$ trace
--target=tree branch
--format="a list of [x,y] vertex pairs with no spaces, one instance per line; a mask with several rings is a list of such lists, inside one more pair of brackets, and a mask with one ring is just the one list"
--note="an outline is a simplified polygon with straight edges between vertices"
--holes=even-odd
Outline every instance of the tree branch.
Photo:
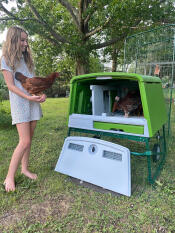
[[10,20],[23,21],[32,20],[38,22],[40,22],[36,19],[32,18],[21,19],[17,17],[5,8],[2,4],[3,3],[0,3],[0,7],[4,13],[5,13],[12,18],[7,17],[9,18],[0,18],[0,20]]
[[56,46],[61,46],[58,42],[58,41],[46,35],[41,34],[43,33],[37,32],[37,34],[38,34],[42,37],[43,37],[51,43]]
[[82,16],[84,4],[84,0],[80,0],[79,4],[79,8],[80,10],[79,11]]
[[13,20],[23,21],[21,22],[26,21],[36,21],[37,23],[37,20],[33,18],[26,18],[22,19],[11,17],[13,18],[8,17],[10,18],[0,18],[0,21],[4,21]]
[[106,42],[100,44],[96,44],[91,46],[91,49],[99,49],[113,44],[124,39],[126,37],[123,35],[120,37],[114,38]]
[[165,0],[160,0],[159,4],[164,3],[167,1]]
[[77,11],[75,15],[75,12],[74,14],[75,8],[73,8],[73,6],[66,0],[57,0],[60,4],[66,8],[72,17],[75,24],[79,30],[80,32],[81,30],[80,29],[80,25],[77,17],[76,14],[78,15],[78,13]]
[[103,29],[109,22],[111,18],[109,17],[104,24],[105,25],[99,26],[95,29],[87,33],[86,32],[85,38],[88,38],[97,33],[103,30]]
[[14,15],[4,7],[2,3],[0,1],[0,7],[3,11],[5,13],[15,19],[16,19],[18,18]]
[[26,0],[26,1],[28,4],[30,8],[30,9],[34,15],[37,19],[40,24],[44,27],[47,28],[51,35],[57,40],[63,43],[67,42],[67,40],[53,30],[44,20],[40,15],[36,9],[31,3],[31,0]]
[[86,25],[89,21],[92,16],[96,11],[98,8],[94,6],[93,9],[94,10],[90,12],[89,15],[88,14],[84,21],[84,25]]
[[79,7],[79,23],[81,31],[83,31],[84,24],[83,21],[82,16],[83,12],[84,0],[80,0]]
[[[36,19],[32,18],[25,19],[21,19],[17,17],[5,8],[2,4],[3,3],[0,3],[0,7],[3,11],[5,13],[9,16],[11,17],[7,18],[0,18],[0,20],[13,20],[21,22],[25,21],[30,20],[36,21],[36,23],[40,24],[40,21]],[[53,39],[46,35],[43,35],[39,30],[37,33],[46,39],[53,44],[57,46],[61,46],[60,45],[57,40]]]
[[25,0],[28,4],[31,11],[41,24],[45,25],[45,22],[39,14],[36,9],[31,3],[31,0]]
[[128,36],[130,32],[133,28],[134,27],[135,27],[139,24],[141,20],[139,18],[137,21],[136,19],[136,23],[135,21],[132,26],[129,27],[127,31],[126,31],[120,36],[112,39],[103,43],[99,44],[95,44],[91,46],[91,49],[98,49],[103,48],[107,46],[111,45],[119,41],[121,41],[125,39],[126,37],[127,36]]

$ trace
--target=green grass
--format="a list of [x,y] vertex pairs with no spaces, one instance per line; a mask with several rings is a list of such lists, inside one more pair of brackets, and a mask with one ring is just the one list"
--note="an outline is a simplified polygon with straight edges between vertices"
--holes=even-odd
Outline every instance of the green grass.
[[[106,193],[98,192],[93,189],[88,188],[78,185],[69,177],[56,172],[54,170],[56,164],[67,133],[67,119],[68,99],[64,98],[57,99],[48,99],[42,106],[44,116],[38,123],[33,140],[30,161],[30,169],[38,174],[38,181],[31,181],[20,174],[20,169],[17,173],[16,178],[17,187],[15,193],[6,193],[1,185],[0,186],[0,232],[22,233],[57,232],[77,233],[130,232],[155,232],[175,232],[175,169],[174,156],[175,152],[174,143],[174,137],[175,129],[173,124],[172,140],[169,146],[169,153],[167,157],[165,165],[158,180],[157,184],[154,188],[147,183],[147,175],[146,162],[144,158],[132,158],[132,194],[130,198],[122,195],[114,195],[111,193]],[[18,141],[18,136],[15,127],[3,127],[0,124],[0,185],[2,184],[6,175],[11,156]],[[7,101],[3,104],[8,110],[9,102]],[[142,145],[133,144],[132,147],[141,147]]]

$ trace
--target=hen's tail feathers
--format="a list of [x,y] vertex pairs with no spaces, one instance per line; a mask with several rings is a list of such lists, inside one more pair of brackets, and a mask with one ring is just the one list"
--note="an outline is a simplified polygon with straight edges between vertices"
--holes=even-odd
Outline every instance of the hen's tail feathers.
[[61,75],[57,72],[54,72],[52,73],[45,78],[57,78]]
[[21,82],[24,83],[22,82],[26,82],[24,81],[28,78],[22,74],[23,73],[17,72],[15,74],[15,79],[16,79]]

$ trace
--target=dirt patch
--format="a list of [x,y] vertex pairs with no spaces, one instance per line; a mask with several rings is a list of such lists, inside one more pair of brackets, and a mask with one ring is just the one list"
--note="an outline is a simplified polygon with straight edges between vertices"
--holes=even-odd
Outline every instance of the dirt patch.
[[25,210],[15,210],[7,212],[2,216],[0,218],[0,225],[4,227],[5,228],[16,224],[23,219],[26,219],[29,224],[33,222],[37,221],[41,223],[44,223],[49,216],[56,218],[61,218],[67,215],[69,209],[72,201],[69,198],[65,197],[59,197],[51,199],[50,199],[43,202],[31,205],[29,203],[25,205]]
[[14,212],[10,211],[6,213],[1,217],[0,218],[0,226],[4,226],[5,227],[16,224],[17,222],[21,220],[21,216],[25,214],[22,212]]
[[46,218],[47,218],[50,216],[57,218],[57,217],[61,218],[66,215],[69,209],[71,201],[67,198],[60,198],[62,199],[55,198],[57,199],[51,199],[47,201],[33,205],[32,207],[31,205],[31,209],[28,214],[37,220],[41,222],[45,222]]

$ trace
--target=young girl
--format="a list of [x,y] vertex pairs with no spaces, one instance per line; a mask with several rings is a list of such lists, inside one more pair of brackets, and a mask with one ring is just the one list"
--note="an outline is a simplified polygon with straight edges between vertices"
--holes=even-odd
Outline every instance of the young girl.
[[31,179],[36,179],[37,175],[33,173],[28,170],[29,158],[31,143],[35,128],[38,120],[42,117],[42,113],[40,103],[44,102],[46,98],[44,94],[41,96],[32,96],[28,94],[26,90],[22,87],[21,83],[14,78],[15,72],[20,72],[31,79],[34,75],[34,67],[28,42],[28,34],[22,28],[15,26],[11,26],[8,30],[5,42],[2,49],[1,68],[4,78],[9,90],[10,105],[11,107],[12,125],[16,124],[17,129],[19,137],[19,142],[13,153],[6,178],[4,182],[5,189],[7,192],[15,190],[15,174],[21,161],[21,173]]

